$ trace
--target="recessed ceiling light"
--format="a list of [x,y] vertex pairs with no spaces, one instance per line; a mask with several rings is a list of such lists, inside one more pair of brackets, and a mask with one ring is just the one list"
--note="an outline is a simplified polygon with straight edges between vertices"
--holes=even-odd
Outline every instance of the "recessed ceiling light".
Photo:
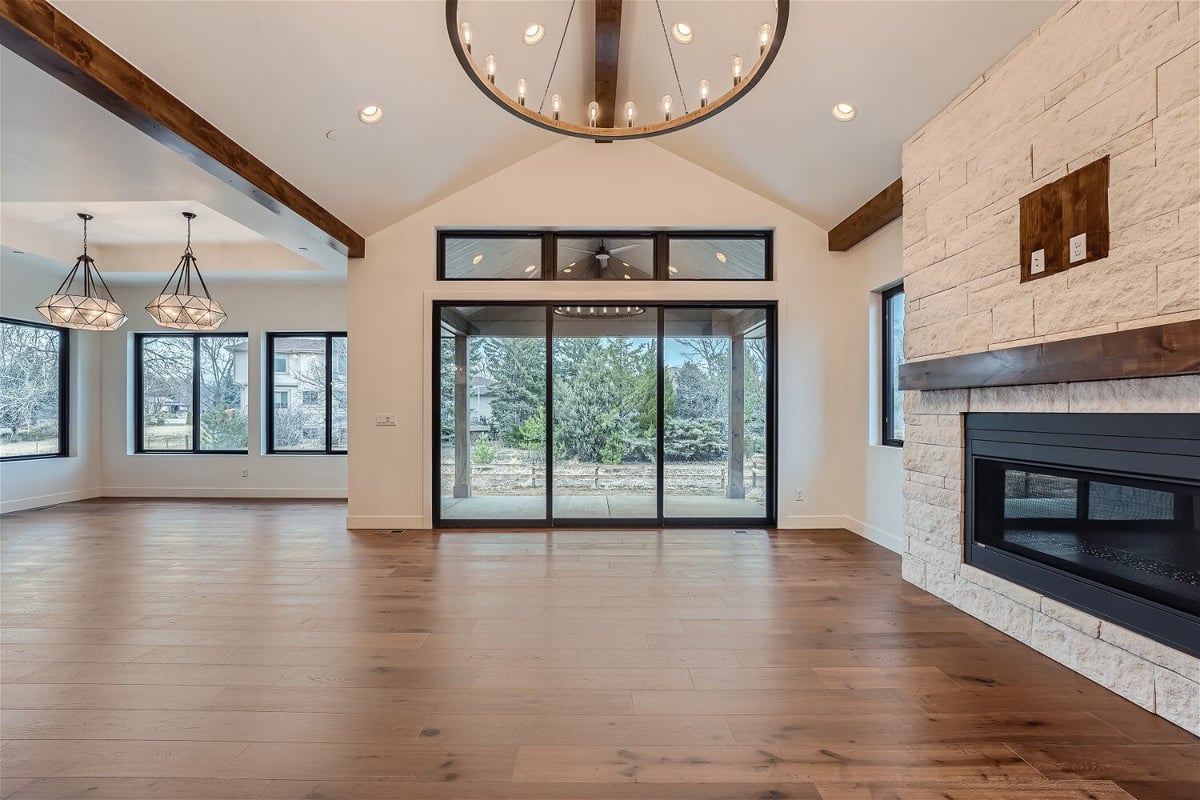
[[717,260],[721,263],[727,263],[727,257],[723,252],[717,251],[716,256]]
[[568,267],[563,270],[563,272],[568,274],[572,272],[572,268]]
[[338,137],[338,131],[333,129],[326,131],[325,138],[328,140],[336,140]]
[[849,103],[842,102],[836,104],[832,107],[831,112],[835,119],[840,121],[847,122],[855,118],[857,112],[855,106]]
[[533,23],[525,29],[523,37],[524,43],[531,46],[539,43],[545,35],[546,31],[545,27],[539,23]]
[[477,254],[472,260],[471,264],[475,265],[479,264],[484,258],[483,254]]
[[305,246],[299,246],[298,249],[300,251],[308,251],[309,248]]
[[690,26],[684,22],[677,22],[672,27],[671,32],[674,39],[681,44],[690,44],[693,40],[694,34]]
[[678,268],[672,265],[671,264],[668,268],[669,272],[673,274],[678,273]]
[[360,121],[366,124],[373,124],[377,122],[382,118],[383,112],[381,107],[377,105],[367,105],[360,109],[358,113]]
[[632,279],[630,275],[627,273],[623,276],[625,280],[630,280]]
[[524,269],[524,271],[527,275],[533,272],[537,269],[537,265],[531,264]]

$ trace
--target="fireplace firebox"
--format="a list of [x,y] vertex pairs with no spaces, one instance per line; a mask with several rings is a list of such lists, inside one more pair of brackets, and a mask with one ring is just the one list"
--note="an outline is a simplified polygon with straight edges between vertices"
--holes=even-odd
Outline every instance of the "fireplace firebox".
[[966,520],[964,560],[971,565],[1193,655],[1200,655],[1200,414],[1023,414],[971,413],[966,415]]

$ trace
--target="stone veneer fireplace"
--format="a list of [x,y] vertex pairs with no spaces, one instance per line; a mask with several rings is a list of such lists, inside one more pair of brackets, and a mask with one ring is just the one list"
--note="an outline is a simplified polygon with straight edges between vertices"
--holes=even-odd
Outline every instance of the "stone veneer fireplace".
[[1016,414],[968,413],[965,418],[965,563],[1192,655],[1200,655],[1200,415],[1162,414]]
[[[1074,414],[1200,414],[1200,355],[1194,328],[1187,352],[1196,363],[1123,373],[1127,360],[1146,353],[1167,361],[1182,351],[1172,342],[1136,331],[1200,320],[1200,74],[1195,57],[1200,31],[1200,3],[1070,1],[904,144],[903,271],[906,297],[905,356],[914,366],[960,355],[978,356],[976,373],[959,382],[920,386],[905,393],[905,551],[902,564],[906,579],[1151,711],[1200,734],[1200,658],[1174,647],[1103,608],[1084,611],[1053,588],[980,570],[976,552],[968,554],[966,416],[977,414],[1054,414],[1069,428]],[[1109,256],[1028,282],[1021,283],[1019,198],[1106,155],[1110,157],[1108,196]],[[1061,370],[1047,370],[1035,348],[1069,344],[1079,346]],[[1129,333],[1131,346],[1115,358],[1102,338]],[[1086,369],[1106,359],[1112,369],[1099,375]],[[995,372],[1016,372],[1003,382]]]

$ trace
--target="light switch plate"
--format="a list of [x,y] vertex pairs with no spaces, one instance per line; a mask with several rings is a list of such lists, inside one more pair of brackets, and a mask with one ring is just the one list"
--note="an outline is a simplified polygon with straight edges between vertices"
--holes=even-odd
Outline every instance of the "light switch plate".
[[1086,243],[1086,232],[1069,238],[1069,249],[1070,263],[1076,263],[1085,259],[1087,250]]
[[1045,269],[1045,249],[1038,249],[1031,254],[1030,275],[1041,274]]
[[376,414],[376,426],[396,426],[397,423],[395,414],[387,413]]

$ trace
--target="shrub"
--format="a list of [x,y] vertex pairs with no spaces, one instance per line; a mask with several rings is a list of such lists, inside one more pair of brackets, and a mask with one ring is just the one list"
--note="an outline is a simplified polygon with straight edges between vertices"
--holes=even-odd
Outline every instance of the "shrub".
[[496,457],[496,449],[490,439],[481,437],[475,441],[472,450],[472,462],[476,464],[492,464]]

